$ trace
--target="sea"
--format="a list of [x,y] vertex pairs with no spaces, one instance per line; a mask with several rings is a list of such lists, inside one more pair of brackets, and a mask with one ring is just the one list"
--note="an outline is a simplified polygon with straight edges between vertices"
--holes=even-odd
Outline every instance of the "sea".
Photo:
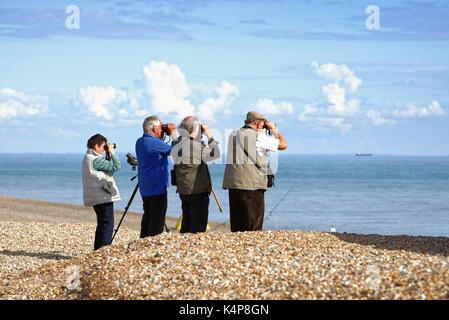
[[[287,230],[330,231],[332,227],[338,232],[366,234],[431,236],[449,236],[449,157],[403,156],[376,155],[370,156],[341,155],[278,155],[275,185],[266,192],[265,230]],[[82,189],[81,168],[84,154],[0,154],[0,194],[23,198],[82,205]],[[228,192],[221,188],[225,164],[214,163],[209,165],[213,184],[225,212],[220,213],[216,202],[211,195],[209,220],[222,223],[229,222]],[[115,204],[115,209],[125,209],[138,180],[130,181],[137,174],[127,162],[125,154],[119,154],[123,166],[115,175],[123,199]],[[174,187],[169,187],[168,194],[169,201],[167,215],[178,218],[181,214],[181,203]],[[138,193],[131,204],[130,211],[142,213],[142,200]]]

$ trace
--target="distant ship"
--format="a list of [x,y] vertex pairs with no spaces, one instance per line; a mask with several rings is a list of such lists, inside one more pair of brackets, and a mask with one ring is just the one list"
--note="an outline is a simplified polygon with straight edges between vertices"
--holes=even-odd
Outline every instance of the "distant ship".
[[359,156],[373,156],[373,154],[369,153],[357,153],[354,155]]

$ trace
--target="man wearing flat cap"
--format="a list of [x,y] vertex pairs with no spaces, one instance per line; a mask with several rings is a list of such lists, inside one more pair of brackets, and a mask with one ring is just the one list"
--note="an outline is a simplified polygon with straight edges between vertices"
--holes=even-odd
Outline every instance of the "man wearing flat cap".
[[[263,115],[253,110],[247,114],[244,127],[233,131],[229,138],[226,166],[223,184],[223,188],[229,191],[230,218],[231,232],[258,231],[262,230],[264,217],[265,207],[264,195],[267,188],[268,180],[267,176],[268,170],[267,151],[287,150],[287,144],[282,134],[277,130],[276,126],[273,122],[269,122]],[[263,131],[264,128],[270,131],[272,137],[268,137]]]

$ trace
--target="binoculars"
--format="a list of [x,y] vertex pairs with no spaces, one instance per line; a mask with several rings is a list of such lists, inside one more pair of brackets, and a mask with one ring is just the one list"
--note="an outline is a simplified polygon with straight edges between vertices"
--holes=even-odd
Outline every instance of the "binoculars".
[[[267,126],[267,122],[268,122],[270,121],[266,121],[265,120],[263,129],[268,130],[269,130]],[[273,124],[277,127],[276,123]]]
[[[267,126],[267,120],[266,122],[265,120],[263,129],[265,129],[267,134],[270,136],[272,135],[271,130],[270,132],[270,128],[269,130]],[[275,125],[276,127],[276,122]]]
[[169,129],[169,125],[173,125],[174,127],[174,124],[168,123],[166,124],[164,124],[160,127],[162,127],[162,132],[166,134],[166,135],[170,135],[171,133]]

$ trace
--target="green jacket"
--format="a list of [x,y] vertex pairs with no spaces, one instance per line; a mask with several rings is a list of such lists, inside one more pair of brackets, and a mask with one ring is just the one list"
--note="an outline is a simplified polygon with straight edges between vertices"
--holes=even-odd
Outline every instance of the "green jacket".
[[229,136],[228,149],[223,184],[223,189],[231,189],[248,190],[252,191],[257,190],[267,190],[267,160],[265,156],[260,156],[256,148],[257,132],[246,126],[237,130],[236,130]]
[[117,171],[121,168],[121,163],[118,157],[115,153],[111,153],[111,160],[110,160],[105,159],[107,158],[101,157],[96,158],[93,162],[93,166],[94,170],[113,173]]
[[177,192],[183,195],[189,195],[202,193],[206,192],[210,193],[212,189],[212,186],[210,174],[207,163],[220,157],[220,151],[217,142],[211,139],[207,146],[203,141],[181,136],[175,141],[173,143],[171,154],[174,162],[174,168],[176,176]]
[[113,176],[113,171],[117,171],[120,166],[120,162],[117,156],[112,157],[111,161],[107,161],[103,156],[92,149],[88,149],[83,160],[82,171],[83,193],[83,199],[84,205],[88,207],[96,205],[120,200],[120,194],[115,180]]

